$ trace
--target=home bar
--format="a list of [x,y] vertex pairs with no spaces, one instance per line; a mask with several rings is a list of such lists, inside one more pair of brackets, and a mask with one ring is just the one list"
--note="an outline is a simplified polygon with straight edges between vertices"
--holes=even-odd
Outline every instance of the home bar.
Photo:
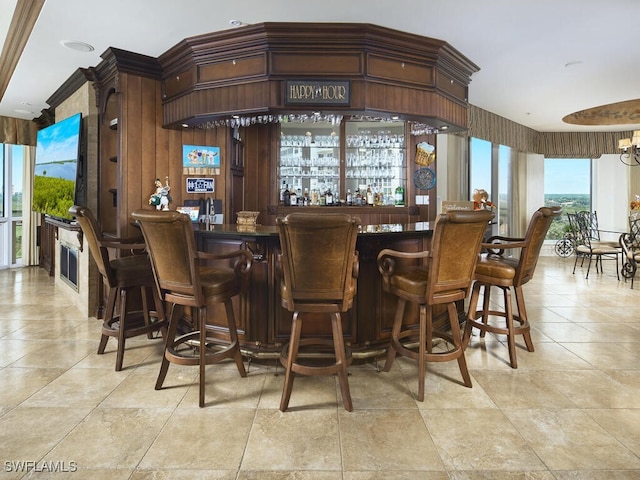
[[[206,193],[221,210],[222,224],[210,222],[210,210],[194,227],[198,248],[211,253],[246,247],[254,256],[249,292],[240,299],[234,299],[242,348],[248,356],[268,356],[278,351],[289,335],[291,316],[280,304],[275,254],[279,245],[274,220],[293,211],[349,213],[360,218],[362,224],[357,246],[360,260],[358,291],[353,310],[343,317],[343,331],[356,356],[376,356],[388,342],[396,299],[383,292],[375,258],[383,247],[415,252],[428,249],[436,208],[436,133],[466,131],[470,76],[480,69],[446,42],[368,24],[264,23],[185,39],[156,59],[110,47],[102,56],[104,61],[85,75],[93,79],[97,98],[99,147],[98,215],[103,231],[119,237],[139,234],[130,213],[147,205],[154,178],[165,179],[171,183],[171,209],[205,199],[189,190],[189,183],[212,183],[215,189]],[[249,229],[235,223],[238,212],[245,211],[256,212],[258,226]],[[218,147],[216,158],[202,160],[202,148]],[[188,162],[184,158],[184,146],[201,151]],[[210,308],[210,322],[225,318],[217,308]],[[409,318],[417,319],[417,311],[408,311]],[[98,317],[105,300],[98,302]],[[323,252],[308,252],[321,257]]]

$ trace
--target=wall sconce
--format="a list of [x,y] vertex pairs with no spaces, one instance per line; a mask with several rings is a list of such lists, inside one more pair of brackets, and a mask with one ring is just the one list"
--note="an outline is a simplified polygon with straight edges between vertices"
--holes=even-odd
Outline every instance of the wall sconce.
[[620,157],[621,162],[628,166],[636,166],[640,165],[640,130],[634,131],[631,139],[627,138],[618,140],[618,148],[622,150]]

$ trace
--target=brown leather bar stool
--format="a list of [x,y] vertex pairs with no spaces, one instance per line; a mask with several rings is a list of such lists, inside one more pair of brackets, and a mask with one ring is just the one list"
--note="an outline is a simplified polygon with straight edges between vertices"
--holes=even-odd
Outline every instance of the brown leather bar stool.
[[[155,389],[161,389],[170,363],[199,366],[199,406],[203,407],[205,403],[205,366],[233,358],[241,377],[246,375],[239,344],[232,299],[246,291],[249,271],[252,264],[252,256],[245,250],[235,250],[227,253],[217,254],[203,252],[196,250],[195,237],[189,216],[175,211],[137,210],[132,213],[132,217],[139,224],[147,244],[158,289],[163,300],[170,305],[169,324],[164,354]],[[207,324],[207,305],[224,303],[227,318],[228,338],[221,338],[220,329]],[[176,313],[176,305],[191,308],[194,324],[197,330],[177,336],[180,317]],[[198,354],[190,346],[195,346]]]
[[[86,242],[105,283],[109,289],[107,304],[98,354],[103,354],[109,338],[114,337],[118,341],[115,371],[122,370],[126,338],[147,334],[148,338],[153,338],[153,332],[160,331],[165,338],[167,323],[164,316],[163,305],[158,296],[149,259],[145,251],[146,245],[141,238],[135,239],[104,237],[94,216],[90,209],[80,206],[72,206],[69,211],[76,219],[82,230]],[[128,293],[135,289],[139,290],[142,304],[142,311],[129,310]],[[130,252],[138,251],[139,254],[110,259],[109,249]],[[156,311],[149,310],[147,303],[147,290],[150,290],[153,296]],[[116,313],[116,303],[119,307]]]
[[[291,214],[277,220],[281,251],[277,258],[281,276],[281,305],[293,313],[290,340],[283,349],[280,360],[286,370],[284,387],[279,410],[284,412],[288,407],[295,374],[310,375],[338,375],[344,408],[348,411],[353,411],[347,376],[347,367],[351,362],[350,352],[345,350],[341,313],[348,311],[352,306],[357,287],[358,254],[355,248],[360,220],[347,214],[309,214],[300,212]],[[331,317],[332,341],[325,338],[301,338],[303,316],[308,317],[305,321],[312,322],[319,316],[313,314],[327,314]],[[314,349],[322,355],[328,353],[321,346],[333,345],[334,362],[326,364],[301,363],[302,354]]]
[[[397,354],[418,361],[418,401],[424,401],[424,386],[426,371],[426,362],[441,362],[457,360],[466,387],[472,386],[463,351],[456,303],[465,299],[470,288],[480,249],[480,244],[488,224],[494,214],[489,210],[470,211],[459,210],[439,215],[436,222],[430,250],[421,252],[400,252],[384,248],[378,255],[378,268],[383,277],[383,287],[385,291],[398,297],[389,348],[383,371],[389,371]],[[446,305],[450,331],[434,330],[433,325],[433,308],[437,305]],[[419,305],[419,329],[403,324],[404,312],[407,301]],[[444,339],[451,348],[443,352],[433,352],[432,345],[433,337]],[[417,339],[418,351],[414,348]],[[415,260],[419,260],[420,264],[416,265]]]
[[[546,234],[552,221],[562,213],[561,207],[542,207],[533,214],[524,238],[517,238],[497,236],[491,237],[484,246],[490,253],[483,254],[476,267],[475,277],[463,339],[464,347],[468,345],[473,327],[479,328],[481,337],[487,332],[506,335],[508,344],[511,367],[517,369],[517,362],[515,346],[515,335],[523,335],[527,350],[532,353],[534,349],[531,339],[530,330],[522,286],[532,279]],[[500,311],[490,309],[490,295],[492,285],[503,290],[504,310]],[[489,321],[489,315],[505,318],[506,326],[493,325]],[[504,251],[511,249],[519,250],[519,258],[505,256]],[[483,310],[476,310],[481,289],[483,289]],[[511,290],[514,290],[518,314],[513,313]]]

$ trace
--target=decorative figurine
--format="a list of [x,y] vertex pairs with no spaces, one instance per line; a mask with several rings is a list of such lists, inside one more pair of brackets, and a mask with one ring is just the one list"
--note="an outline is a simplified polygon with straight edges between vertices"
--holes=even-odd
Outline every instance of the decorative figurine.
[[494,206],[494,204],[488,200],[489,196],[487,191],[483,189],[475,189],[473,193],[474,210],[481,210],[486,209],[491,210]]
[[170,189],[169,182],[169,178],[168,175],[165,179],[165,184],[164,186],[158,177],[155,181],[156,192],[150,195],[149,204],[155,206],[157,210],[162,210],[166,211],[169,210],[168,206],[172,199],[169,193]]

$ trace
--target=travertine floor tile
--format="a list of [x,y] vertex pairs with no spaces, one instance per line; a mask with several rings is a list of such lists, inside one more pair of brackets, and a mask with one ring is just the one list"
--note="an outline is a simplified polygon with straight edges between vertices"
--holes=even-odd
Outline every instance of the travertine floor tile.
[[505,414],[550,470],[607,469],[611,470],[624,469],[640,469],[640,459],[626,448],[583,411],[567,409],[560,410],[556,409],[517,410],[505,410]]
[[101,402],[125,379],[129,372],[117,372],[105,369],[88,369],[77,368],[68,370],[26,400],[23,405],[34,407],[48,407],[53,406],[83,408],[93,408]]
[[15,368],[13,367],[8,367],[0,370],[0,385],[3,385],[0,389],[0,406],[16,406],[36,392],[64,373],[64,369]]
[[[19,406],[0,417],[0,450],[3,462],[32,461],[38,461],[57,444],[86,417],[90,410],[86,408],[43,407],[37,408]],[[57,458],[58,461],[70,461],[74,458]]]
[[443,471],[444,467],[437,450],[419,413],[415,410],[386,409],[388,410],[355,410],[351,413],[339,411],[339,424],[343,455],[343,468],[347,471],[372,470],[376,471]]
[[443,410],[420,410],[447,470],[494,470],[515,471],[544,470],[545,466],[531,447],[501,411],[494,409],[461,409]]
[[599,425],[628,449],[640,458],[640,409],[597,409],[595,410],[584,410],[587,414],[597,421]]
[[342,469],[337,409],[342,407],[335,406],[331,409],[320,409],[313,407],[306,409],[289,410],[283,413],[278,410],[257,410],[240,469],[251,471],[267,470],[272,471],[292,471],[305,470],[338,471]]
[[[475,333],[465,354],[473,383],[471,390],[462,385],[457,362],[428,363],[425,402],[417,402],[417,363],[407,358],[397,358],[390,372],[376,372],[376,364],[351,365],[349,381],[355,411],[345,412],[335,377],[296,377],[288,412],[278,412],[285,371],[273,361],[250,365],[248,378],[240,378],[233,361],[206,367],[207,408],[198,408],[198,368],[171,364],[163,390],[154,390],[162,356],[162,341],[138,337],[128,339],[123,372],[115,372],[115,339],[110,339],[106,355],[97,355],[101,321],[85,317],[56,293],[53,281],[42,269],[28,268],[0,272],[3,300],[0,306],[0,439],[1,479],[35,478],[44,479],[72,478],[150,480],[538,480],[634,480],[640,477],[640,360],[640,289],[618,281],[607,272],[585,278],[581,270],[572,275],[573,258],[541,257],[535,279],[524,287],[535,352],[527,352],[520,337],[517,343],[519,369],[511,369],[505,338],[489,334],[482,340]],[[5,465],[16,466],[20,460],[66,467],[74,460],[78,472],[9,471]],[[43,306],[43,296],[64,302]],[[494,293],[492,303],[499,306],[502,297]]]
[[136,470],[128,480],[236,480],[236,471],[234,470],[186,470]]
[[[562,394],[548,378],[546,371],[529,371],[517,369],[511,369],[503,371],[472,371],[473,377],[498,408],[542,408],[546,407],[557,408],[576,408],[575,403],[568,397]],[[475,403],[465,403],[474,408],[479,408],[482,406]]]
[[44,460],[73,459],[79,467],[91,469],[102,469],[135,468],[156,438],[158,434],[172,413],[171,409],[96,408],[50,452],[45,456]]
[[178,408],[168,420],[139,464],[140,470],[172,470],[176,469],[193,470],[237,470],[245,454],[245,448],[255,413],[253,409],[233,409],[199,408],[196,403],[195,407]]

